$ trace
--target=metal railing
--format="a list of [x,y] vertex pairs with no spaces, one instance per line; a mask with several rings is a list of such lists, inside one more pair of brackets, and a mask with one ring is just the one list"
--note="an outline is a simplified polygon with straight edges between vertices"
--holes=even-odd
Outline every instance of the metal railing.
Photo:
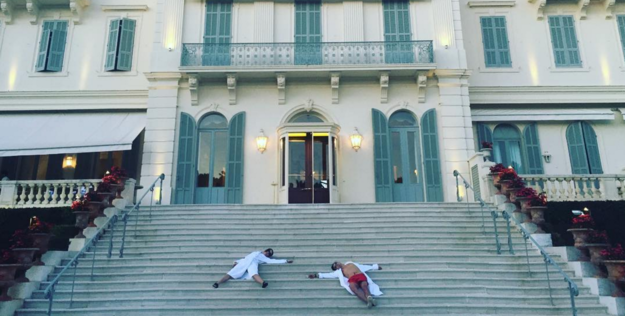
[[[551,284],[549,266],[551,265],[564,279],[568,286],[570,296],[572,315],[577,316],[577,311],[575,303],[575,297],[579,295],[579,290],[576,284],[560,267],[539,243],[532,237],[530,232],[526,230],[516,218],[504,210],[500,213],[506,222],[507,228],[507,232],[508,250],[510,254],[515,254],[513,246],[510,219],[514,222],[519,230],[524,240],[525,248],[525,255],[527,260],[528,274],[531,278],[532,274],[529,258],[528,239],[538,249],[543,258],[545,266],[547,282],[549,289],[549,293],[551,304],[554,305]],[[486,206],[491,212],[494,222],[497,253],[501,254],[501,247],[498,235],[496,222],[497,212],[493,210],[477,195],[476,198],[482,207]],[[460,201],[459,181],[462,180],[467,193],[470,190],[474,190],[468,181],[455,169],[453,173],[456,179],[457,196]]]
[[430,64],[434,62],[433,46],[432,41],[403,41],[399,42],[328,42],[306,43],[191,43],[183,44],[181,67],[204,67],[208,66],[217,67],[252,67],[285,66],[336,65],[370,65],[393,64]]
[[[113,241],[115,226],[118,220],[118,215],[116,214],[107,220],[107,222],[99,228],[93,237],[89,238],[83,247],[63,268],[44,290],[44,298],[49,300],[47,315],[52,315],[52,310],[55,290],[62,276],[71,268],[74,268],[73,273],[70,297],[69,308],[72,308],[78,264],[83,260],[82,256],[93,247],[93,252],[90,276],[90,280],[93,281],[95,264],[95,260],[97,252],[97,244],[108,228],[110,231],[110,235],[107,258],[111,258],[113,249]],[[161,204],[162,198],[162,185],[165,175],[161,174],[152,184],[141,197],[135,205],[127,212],[123,213],[122,220],[124,224],[123,231],[123,235],[119,252],[121,259],[123,256],[123,252],[125,244],[126,229],[129,216],[135,211],[139,212],[140,205],[149,192],[151,192],[150,205],[149,213],[151,218],[152,207],[154,199],[154,191],[160,179],[160,187],[157,204]],[[138,222],[138,215],[135,224],[135,238],[136,236],[136,222]]]

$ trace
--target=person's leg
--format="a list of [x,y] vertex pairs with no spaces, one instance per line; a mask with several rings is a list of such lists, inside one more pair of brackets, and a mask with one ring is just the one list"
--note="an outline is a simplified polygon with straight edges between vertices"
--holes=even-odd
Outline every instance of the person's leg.
[[247,271],[257,283],[261,284],[263,288],[266,288],[268,285],[268,283],[263,280],[260,276],[258,272],[258,264],[254,264],[254,263],[250,265]]
[[366,281],[362,281],[364,282],[360,282],[360,287],[363,291],[365,298],[366,296],[366,301],[368,305],[369,308],[374,306],[376,305],[375,301],[368,288],[368,282]]
[[362,301],[366,303],[367,302],[367,298],[364,293],[359,287],[357,283],[349,283],[350,288],[353,293]]
[[218,288],[220,284],[224,283],[233,278],[229,275],[227,274],[223,277],[217,282],[213,284],[214,289],[215,288]]

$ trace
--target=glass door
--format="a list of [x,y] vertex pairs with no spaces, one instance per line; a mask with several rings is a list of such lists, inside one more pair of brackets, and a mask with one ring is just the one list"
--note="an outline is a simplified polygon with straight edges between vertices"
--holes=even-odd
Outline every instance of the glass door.
[[330,197],[329,191],[330,187],[329,179],[328,144],[328,133],[312,133],[290,133],[288,139],[288,164],[287,168],[288,172],[288,200],[290,204],[315,203],[329,203]]

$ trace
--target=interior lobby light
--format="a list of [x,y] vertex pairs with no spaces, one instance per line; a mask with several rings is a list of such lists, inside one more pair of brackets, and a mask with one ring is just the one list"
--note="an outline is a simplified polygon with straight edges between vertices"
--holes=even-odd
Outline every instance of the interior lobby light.
[[352,134],[350,138],[352,147],[356,152],[361,148],[362,140],[362,136],[359,132],[357,128],[354,129],[354,134]]
[[63,160],[63,168],[76,168],[77,158],[76,160],[76,155],[65,155],[64,159]]
[[258,137],[256,137],[256,142],[258,150],[262,153],[266,150],[268,139],[269,138],[265,135],[263,130],[261,129]]

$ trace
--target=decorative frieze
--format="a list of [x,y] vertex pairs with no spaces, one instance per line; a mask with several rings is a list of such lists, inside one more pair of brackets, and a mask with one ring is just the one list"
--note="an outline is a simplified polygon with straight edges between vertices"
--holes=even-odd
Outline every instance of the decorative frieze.
[[381,94],[380,102],[383,103],[388,103],[388,99],[389,77],[389,73],[387,72],[380,72],[379,79],[380,80]]
[[285,104],[286,102],[286,75],[283,73],[277,73],[276,75],[278,94],[278,103],[281,104]]
[[236,98],[236,92],[237,80],[238,76],[235,74],[228,74],[227,77],[227,86],[229,94],[229,104],[231,105],[235,105],[237,101]]
[[332,102],[334,104],[338,104],[339,102],[339,89],[340,77],[340,73],[336,72],[338,73],[331,73],[331,80]]

